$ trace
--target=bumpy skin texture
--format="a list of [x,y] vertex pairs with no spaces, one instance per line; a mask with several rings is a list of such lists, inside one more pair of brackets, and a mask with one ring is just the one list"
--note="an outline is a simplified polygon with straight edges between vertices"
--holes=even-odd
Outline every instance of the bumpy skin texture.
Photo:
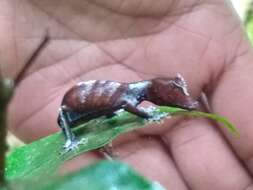
[[127,90],[127,84],[122,84],[117,82],[109,81],[101,81],[97,80],[99,81],[87,81],[87,83],[84,82],[71,88],[64,96],[61,106],[64,107],[63,109],[75,112],[91,112],[95,110],[100,110],[106,107],[107,109],[112,108],[120,106],[122,103],[123,94],[125,94]]
[[[116,82],[110,81],[106,81],[93,80],[81,82],[69,89],[64,96],[61,104],[59,113],[58,118],[58,125],[63,129],[63,122],[60,121],[65,118],[68,124],[69,125],[65,127],[71,128],[75,127],[78,123],[86,122],[92,119],[97,118],[101,116],[112,116],[114,112],[121,108],[122,108],[123,104],[126,104],[122,98],[123,94],[126,94],[127,90],[127,84],[123,84]],[[65,112],[63,117],[62,112]]]
[[[53,41],[47,48],[29,71],[17,90],[9,110],[9,123],[11,131],[27,142],[29,142],[59,130],[56,121],[58,110],[64,93],[72,86],[78,82],[92,79],[130,82],[162,76],[173,76],[178,72],[182,74],[188,83],[190,94],[197,98],[203,89],[207,94],[213,111],[227,117],[239,128],[241,138],[236,138],[225,131],[219,131],[217,127],[205,120],[194,119],[188,120],[167,120],[162,127],[151,128],[124,135],[113,143],[119,157],[133,166],[149,178],[160,182],[169,189],[183,190],[187,189],[202,190],[237,190],[252,189],[253,156],[253,130],[252,103],[253,91],[252,85],[253,67],[253,57],[251,48],[242,29],[240,21],[234,13],[228,0],[157,0],[156,2],[149,0],[116,0],[112,1],[98,0],[0,0],[0,34],[1,70],[5,76],[15,77],[27,57],[40,42],[43,35],[48,29]],[[102,158],[95,153],[88,153],[74,160],[66,165],[65,169],[78,168]]]

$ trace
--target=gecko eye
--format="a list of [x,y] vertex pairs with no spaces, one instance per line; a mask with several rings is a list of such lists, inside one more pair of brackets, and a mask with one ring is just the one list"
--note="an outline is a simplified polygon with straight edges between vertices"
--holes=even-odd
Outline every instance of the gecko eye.
[[174,78],[176,79],[172,81],[173,85],[177,88],[181,90],[184,95],[189,96],[191,95],[188,93],[187,86],[185,79],[179,74],[176,74],[178,75]]

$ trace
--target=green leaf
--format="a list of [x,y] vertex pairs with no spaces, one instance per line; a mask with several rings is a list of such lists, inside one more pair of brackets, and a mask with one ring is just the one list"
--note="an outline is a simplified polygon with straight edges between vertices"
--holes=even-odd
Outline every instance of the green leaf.
[[[150,182],[143,177],[136,173],[135,171],[125,164],[115,161],[103,161],[96,164],[90,166],[79,171],[60,177],[50,178],[32,182],[33,181],[21,181],[17,184],[17,183],[10,184],[9,186],[14,187],[10,189],[17,189],[17,186],[19,190],[27,190],[25,189],[39,190],[84,190],[82,189],[97,190],[117,189],[124,190],[165,190],[158,183],[154,182]],[[31,189],[31,184],[33,185]]]
[[61,164],[70,159],[80,154],[80,153],[99,148],[105,145],[117,136],[122,133],[136,128],[144,126],[144,120],[136,116],[123,112],[119,117],[115,117],[110,119],[99,119],[93,120],[73,130],[79,139],[84,138],[87,140],[87,143],[80,146],[78,150],[62,154],[65,141],[63,134],[59,132],[32,143],[16,149],[8,155],[7,159],[6,178],[10,180],[18,178],[32,178],[35,176],[39,177],[45,175],[50,175],[54,173]]
[[79,172],[65,176],[48,184],[38,190],[59,190],[57,189],[65,190],[69,190],[73,189],[78,190],[83,190],[85,186],[90,190],[118,189],[123,190],[135,190],[139,189],[144,190],[162,190],[163,188],[157,183],[153,183],[149,182],[143,177],[138,175],[136,172],[126,165],[118,162],[103,161],[97,164],[91,166],[86,169],[80,170]]
[[[56,173],[57,168],[67,160],[71,159],[83,152],[99,148],[109,143],[120,134],[139,128],[145,127],[147,122],[146,120],[126,112],[123,112],[119,115],[109,119],[102,118],[93,120],[74,129],[75,133],[79,139],[84,138],[87,142],[80,146],[78,150],[69,152],[65,154],[61,154],[63,151],[63,145],[65,141],[63,134],[59,132],[37,141],[14,150],[7,158],[6,176],[8,180],[18,179],[27,179],[36,177],[40,177],[44,175],[51,175]],[[152,113],[155,115],[162,115],[162,117],[166,117],[166,113],[173,115],[181,115],[206,117],[221,122],[229,129],[233,132],[237,133],[235,127],[224,118],[213,114],[198,112],[190,112],[179,108],[167,107],[159,107]]]
[[231,131],[231,132],[237,136],[239,136],[239,133],[236,127],[230,122],[227,119],[216,114],[210,113],[201,112],[197,111],[189,111],[182,109],[178,108],[174,108],[177,110],[174,110],[172,114],[171,109],[170,107],[168,110],[168,107],[162,107],[158,108],[160,111],[161,112],[169,112],[170,110],[172,116],[173,115],[182,115],[196,117],[202,117],[210,119],[214,121],[216,121],[224,125],[221,125],[226,128]]
[[251,41],[252,44],[253,42],[253,7],[251,6],[249,6],[247,11],[246,12],[245,24],[246,32],[248,36],[250,41]]

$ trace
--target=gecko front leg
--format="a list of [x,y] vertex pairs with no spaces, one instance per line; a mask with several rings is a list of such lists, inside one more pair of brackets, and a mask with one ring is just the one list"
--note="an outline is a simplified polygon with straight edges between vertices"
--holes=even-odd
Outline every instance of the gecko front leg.
[[146,112],[131,104],[126,104],[124,108],[124,110],[136,115],[143,118],[147,119],[151,117],[153,116],[151,116]]
[[86,139],[82,138],[84,139],[80,140],[81,141],[76,140],[76,138],[69,125],[67,114],[69,114],[61,108],[59,112],[59,116],[58,121],[60,127],[61,127],[65,137],[66,141],[63,147],[64,147],[65,151],[62,153],[65,153],[73,150],[78,149],[78,148],[80,144],[84,144],[86,141]]
[[155,107],[152,106],[147,108],[139,108],[134,106],[130,104],[127,104],[124,109],[129,112],[134,114],[138,116],[148,120],[150,122],[156,122],[160,124],[161,120],[162,119],[169,116],[169,114],[165,113],[163,113],[155,112]]

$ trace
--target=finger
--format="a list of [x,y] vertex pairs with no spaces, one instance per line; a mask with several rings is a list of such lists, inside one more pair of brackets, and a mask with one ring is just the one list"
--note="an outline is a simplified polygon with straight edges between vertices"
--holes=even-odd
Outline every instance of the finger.
[[188,189],[180,175],[177,170],[174,164],[164,146],[159,138],[153,138],[150,136],[146,136],[130,142],[129,141],[125,143],[114,146],[114,150],[120,159],[134,167],[137,171],[153,181],[157,181],[163,186],[167,189],[171,189],[184,190]]
[[87,166],[91,164],[101,160],[102,158],[101,156],[94,152],[88,152],[84,154],[82,154],[70,160],[65,162],[59,169],[60,174],[64,174],[63,175],[70,172],[78,170],[83,167]]
[[237,159],[226,143],[210,123],[205,120],[195,119],[197,120],[191,120],[180,122],[182,123],[175,127],[173,131],[164,135],[164,139],[165,139],[177,166],[190,188],[196,190],[214,190],[222,190],[227,189],[231,190],[246,189],[250,187],[253,188],[250,176]]
[[252,66],[253,57],[252,50],[248,50],[247,53],[240,57],[237,57],[234,62],[227,66],[226,70],[221,77],[219,82],[214,92],[211,96],[211,105],[213,110],[219,114],[225,116],[231,120],[239,130],[240,136],[238,139],[233,136],[225,131],[226,136],[233,147],[235,151],[238,155],[246,164],[249,168],[252,174],[253,172],[253,127],[253,117],[251,116],[252,112],[253,103],[252,99],[253,95],[253,87],[252,83],[253,77],[253,64]]

